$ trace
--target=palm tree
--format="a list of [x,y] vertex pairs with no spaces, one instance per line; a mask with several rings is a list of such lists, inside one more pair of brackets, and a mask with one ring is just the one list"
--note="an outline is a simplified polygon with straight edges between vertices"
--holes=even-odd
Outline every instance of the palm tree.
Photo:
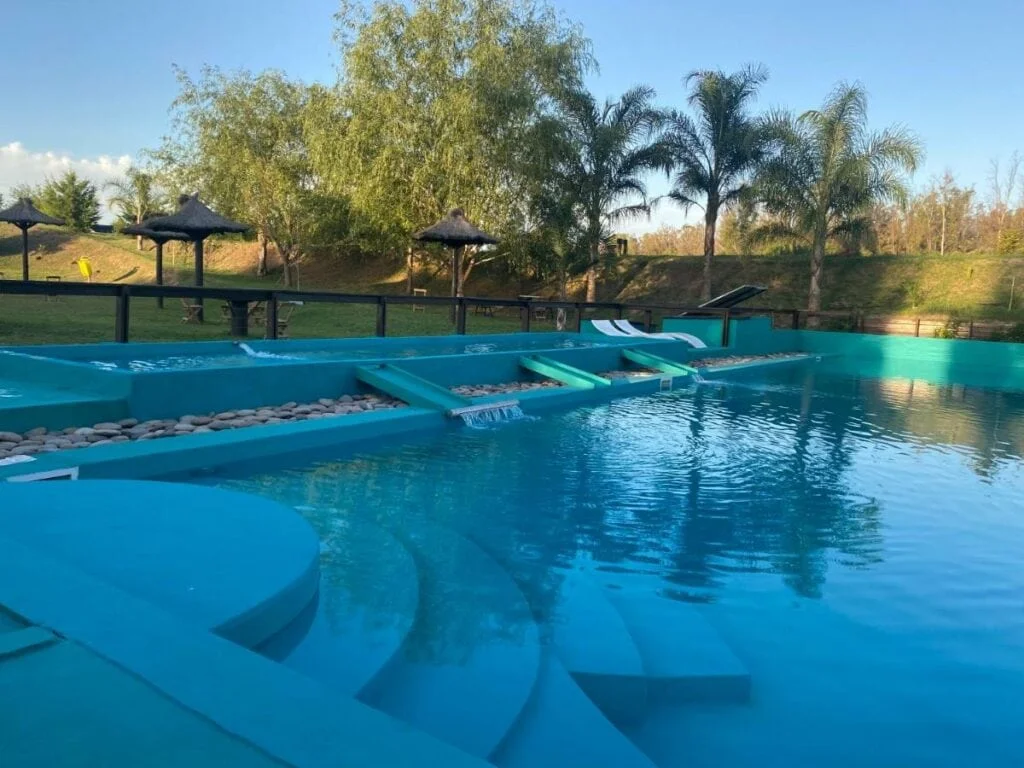
[[[137,224],[158,212],[161,206],[162,198],[153,175],[137,168],[129,168],[124,177],[111,180],[104,185],[104,189],[113,190],[107,202],[117,213],[122,222],[128,224]],[[137,249],[142,250],[142,238],[140,235],[137,239]]]
[[758,193],[767,211],[775,216],[775,220],[759,228],[760,236],[779,236],[802,239],[811,245],[811,274],[808,309],[814,313],[821,310],[821,278],[826,245],[830,238],[859,234],[870,227],[870,208],[873,203],[892,201],[902,204],[908,199],[904,173],[915,171],[923,155],[921,144],[913,134],[898,125],[877,133],[867,131],[867,94],[860,85],[840,84],[828,97],[820,110],[811,110],[797,117],[785,112],[776,113],[769,121],[768,130],[775,152],[758,173]]
[[650,209],[644,177],[649,171],[669,167],[666,146],[658,140],[657,133],[664,120],[663,113],[653,106],[654,89],[641,86],[628,90],[616,101],[608,101],[601,107],[589,92],[573,91],[559,98],[559,114],[541,125],[537,152],[545,157],[546,184],[570,203],[573,214],[578,222],[588,254],[586,273],[586,301],[595,301],[597,297],[597,277],[603,243],[610,237],[616,224],[633,217],[649,213]]
[[702,297],[705,301],[711,298],[712,261],[714,256],[717,221],[720,210],[736,203],[749,190],[748,179],[765,154],[765,134],[762,121],[748,113],[748,107],[769,75],[762,66],[748,66],[730,75],[720,71],[702,70],[691,72],[684,81],[691,87],[688,101],[696,114],[696,120],[682,113],[671,112],[665,139],[671,150],[675,172],[672,189],[668,197],[688,209],[694,205],[704,211],[704,263]]

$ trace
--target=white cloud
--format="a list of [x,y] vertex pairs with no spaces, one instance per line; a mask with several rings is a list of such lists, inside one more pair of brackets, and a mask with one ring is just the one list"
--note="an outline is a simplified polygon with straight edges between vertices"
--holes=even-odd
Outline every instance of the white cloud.
[[[58,176],[70,169],[93,182],[103,198],[103,185],[111,179],[123,175],[133,162],[130,155],[115,157],[103,155],[93,158],[75,158],[70,155],[51,152],[34,152],[27,149],[19,142],[12,142],[6,145],[0,145],[0,192],[7,201],[10,188],[19,184],[38,185],[49,177]],[[104,219],[110,219],[109,212],[105,211]]]

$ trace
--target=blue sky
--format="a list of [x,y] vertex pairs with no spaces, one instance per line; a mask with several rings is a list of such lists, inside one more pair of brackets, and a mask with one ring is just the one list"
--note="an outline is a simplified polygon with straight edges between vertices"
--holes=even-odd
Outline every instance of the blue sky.
[[[1019,41],[1024,19],[1022,0],[903,0],[843,2],[788,0],[735,0],[727,4],[664,0],[555,0],[554,5],[580,24],[591,39],[601,68],[588,83],[599,96],[613,95],[638,82],[656,87],[661,104],[682,106],[682,76],[692,68],[734,68],[746,62],[763,62],[772,72],[760,102],[763,106],[814,107],[838,80],[859,80],[868,88],[872,124],[905,123],[925,141],[928,159],[914,181],[920,185],[949,166],[959,180],[986,192],[989,161],[1024,148],[1024,89]],[[177,0],[172,3],[140,3],[136,0],[37,0],[4,9],[4,69],[26,85],[17,95],[8,88],[0,118],[0,190],[71,166],[99,180],[119,172],[140,149],[155,145],[168,126],[168,107],[176,92],[172,63],[194,71],[204,63],[254,69],[276,67],[305,80],[333,81],[335,60],[331,32],[336,0]],[[656,214],[653,224],[680,221],[680,214],[665,208]]]

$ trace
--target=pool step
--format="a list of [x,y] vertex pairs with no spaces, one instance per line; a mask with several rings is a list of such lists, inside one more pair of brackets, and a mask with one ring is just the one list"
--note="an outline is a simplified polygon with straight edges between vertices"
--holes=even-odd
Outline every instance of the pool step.
[[473,543],[449,529],[429,523],[403,521],[392,531],[414,557],[419,574],[420,596],[416,621],[402,648],[387,667],[365,687],[359,696],[364,702],[483,759],[492,753],[515,722],[532,693],[540,662],[539,633],[525,598],[502,568]]
[[500,768],[564,768],[568,766],[585,766],[589,768],[654,768],[654,764],[613,725],[608,721],[576,683],[551,649],[544,649],[540,670],[533,694],[512,730],[491,757],[491,761]]
[[547,357],[539,355],[530,355],[519,358],[520,366],[532,372],[562,383],[567,386],[583,389],[599,389],[611,386],[611,382],[605,378]]
[[622,617],[608,599],[601,587],[582,571],[573,569],[562,572],[562,581],[549,616],[550,640],[554,653],[579,686],[609,719],[620,724],[637,722],[645,717],[647,705],[647,681],[640,653]]
[[746,703],[750,698],[751,680],[750,673],[716,631],[693,605],[663,597],[654,592],[606,590],[606,595],[622,617],[641,655],[647,680],[647,691],[651,706],[694,702]]
[[317,597],[294,622],[256,649],[261,653],[342,693],[355,695],[388,664],[403,645],[414,623],[419,601],[419,583],[415,564],[410,554],[396,538],[375,524],[333,509],[304,507],[299,510],[319,532],[321,544],[321,580]]
[[455,394],[446,388],[391,364],[355,366],[355,372],[358,380],[386,394],[412,405],[446,412],[473,405],[472,400]]

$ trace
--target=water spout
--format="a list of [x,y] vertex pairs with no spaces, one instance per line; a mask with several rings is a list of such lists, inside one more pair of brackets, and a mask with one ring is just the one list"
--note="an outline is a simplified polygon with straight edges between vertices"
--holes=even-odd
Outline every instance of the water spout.
[[529,418],[522,410],[518,400],[504,401],[474,405],[453,409],[448,412],[448,416],[461,418],[466,425],[473,428],[484,428],[498,423],[523,420]]

